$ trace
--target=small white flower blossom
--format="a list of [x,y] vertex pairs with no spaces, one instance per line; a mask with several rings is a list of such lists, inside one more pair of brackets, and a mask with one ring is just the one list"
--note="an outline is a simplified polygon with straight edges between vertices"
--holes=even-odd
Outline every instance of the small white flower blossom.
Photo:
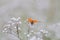
[[37,38],[37,40],[40,40],[40,38]]
[[18,17],[17,20],[18,21],[22,18]]
[[44,30],[40,30],[40,32],[44,33],[48,33],[48,31]]
[[19,21],[19,24],[21,24],[21,21]]
[[11,20],[16,21],[16,18],[14,17],[12,17]]
[[8,21],[8,24],[12,25],[16,24],[12,21]]
[[27,37],[30,37],[31,35],[31,33],[27,34]]
[[4,28],[4,30],[7,30],[7,28]]
[[30,37],[29,33],[27,36],[28,37]]
[[12,23],[12,21],[8,21],[8,23]]
[[21,30],[20,26],[18,29],[19,30]]
[[11,23],[13,26],[16,22],[16,24],[21,24],[21,20],[20,19],[22,18],[18,17],[18,18],[13,17],[12,16],[11,21],[8,22]]
[[20,21],[21,18],[19,16],[18,18],[12,17],[11,20],[14,21]]
[[6,32],[4,30],[1,32]]
[[44,39],[39,39],[42,40]]
[[13,26],[15,23],[12,23]]
[[14,28],[16,29],[16,25]]
[[45,30],[40,30],[40,32],[43,32]]
[[36,36],[32,36],[34,37],[30,38],[30,40],[36,40]]

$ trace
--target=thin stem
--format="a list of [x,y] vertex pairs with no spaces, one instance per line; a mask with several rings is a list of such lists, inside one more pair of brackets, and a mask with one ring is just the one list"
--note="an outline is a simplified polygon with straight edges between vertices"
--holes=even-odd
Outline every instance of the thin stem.
[[19,35],[18,24],[16,26],[17,31],[17,35],[19,39]]
[[30,27],[28,27],[28,35],[30,31]]
[[20,40],[23,40],[19,37],[19,33],[18,24],[16,26],[17,31],[17,35]]

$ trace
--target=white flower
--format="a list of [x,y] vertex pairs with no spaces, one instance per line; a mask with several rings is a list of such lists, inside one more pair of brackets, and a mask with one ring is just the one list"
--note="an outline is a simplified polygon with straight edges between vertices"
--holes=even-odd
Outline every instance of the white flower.
[[19,16],[17,19],[17,21],[21,19]]
[[22,18],[18,17],[18,18],[13,17],[10,19],[14,21],[18,21]]
[[19,21],[19,24],[21,24],[21,21]]
[[12,23],[12,21],[8,21],[8,23]]
[[43,32],[45,30],[40,30],[40,32]]
[[16,29],[16,25],[14,28]]
[[37,40],[44,40],[41,38],[37,38]]
[[18,29],[19,30],[21,30],[20,26]]
[[36,36],[34,36],[29,40],[36,40]]
[[39,39],[42,40],[44,39]]
[[22,18],[18,17],[18,18],[13,17],[10,19],[12,20],[7,23],[12,23],[13,26],[16,22],[16,24],[21,24],[21,20],[20,19]]
[[14,17],[12,17],[11,20],[16,21],[16,18]]
[[27,36],[28,37],[30,37],[29,33]]
[[6,32],[4,30],[1,32]]
[[4,28],[4,30],[7,30],[7,28]]
[[27,37],[30,37],[31,35],[31,33],[27,34]]
[[37,40],[40,40],[40,38],[37,38]]
[[48,33],[48,31],[44,30],[40,30],[40,32],[44,33]]

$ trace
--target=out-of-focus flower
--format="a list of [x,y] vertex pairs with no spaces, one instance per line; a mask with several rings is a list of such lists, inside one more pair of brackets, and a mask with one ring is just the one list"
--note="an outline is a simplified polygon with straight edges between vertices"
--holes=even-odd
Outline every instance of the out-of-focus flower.
[[19,30],[21,30],[20,26],[18,29]]
[[30,38],[30,40],[36,40],[36,36],[32,36],[34,37]]
[[12,17],[10,22],[8,23],[12,23],[12,26],[15,22],[17,24],[21,24],[21,20],[20,19],[22,18],[18,17],[19,18]]
[[19,17],[17,18],[13,17],[9,20],[11,21],[8,21],[8,24],[12,25],[17,24],[21,24],[21,18]]
[[46,33],[47,35],[48,31],[42,29],[43,30],[39,30],[41,31],[39,32]]
[[28,34],[27,37],[30,37],[30,34]]
[[18,27],[18,31],[22,29],[20,27],[21,21],[20,17],[17,18],[13,17],[7,22],[8,23],[3,26],[2,32],[14,34],[15,35],[14,33],[16,33]]
[[5,25],[4,26],[4,27],[9,26],[11,25],[9,24]]
[[39,31],[41,32],[46,36],[48,36],[48,31],[42,29],[42,30]]
[[18,20],[14,17],[12,17],[11,20],[15,21]]
[[13,17],[10,19],[14,21],[18,21],[22,18],[18,17],[18,18]]
[[37,38],[37,40],[44,40],[41,38]]

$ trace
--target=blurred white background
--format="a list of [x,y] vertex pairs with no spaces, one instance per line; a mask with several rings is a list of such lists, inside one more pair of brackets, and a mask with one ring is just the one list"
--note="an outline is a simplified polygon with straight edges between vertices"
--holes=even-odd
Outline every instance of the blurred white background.
[[[32,17],[32,18],[38,19],[38,20],[45,22],[47,24],[51,25],[47,28],[56,32],[56,36],[59,38],[60,38],[60,0],[0,0],[0,30],[2,27],[10,19],[10,17],[23,17],[23,16],[28,18],[28,17]],[[53,24],[56,24],[59,23],[59,26],[52,26]],[[51,24],[52,24],[52,25]]]

